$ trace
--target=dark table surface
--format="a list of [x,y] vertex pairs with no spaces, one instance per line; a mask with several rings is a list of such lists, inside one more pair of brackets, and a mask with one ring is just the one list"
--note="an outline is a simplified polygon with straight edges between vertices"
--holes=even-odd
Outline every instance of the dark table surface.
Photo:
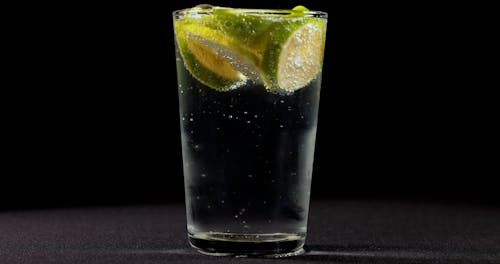
[[180,204],[141,206],[19,211],[0,212],[0,263],[118,263],[122,264],[133,263],[269,263],[273,262],[308,263],[324,262],[329,263],[500,263],[500,211],[498,207],[477,205],[440,204],[409,202],[366,201],[312,201],[310,212],[306,254],[288,259],[250,259],[202,256],[188,246],[186,238],[184,207]]

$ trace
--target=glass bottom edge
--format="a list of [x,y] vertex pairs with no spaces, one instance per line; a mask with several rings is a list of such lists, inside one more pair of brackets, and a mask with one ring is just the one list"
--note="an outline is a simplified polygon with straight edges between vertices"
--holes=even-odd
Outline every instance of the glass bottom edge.
[[254,234],[232,233],[208,232],[188,234],[188,239],[191,246],[198,250],[201,254],[213,256],[251,257],[274,258],[281,258],[299,255],[305,252],[303,248],[305,241],[305,234],[278,233],[268,234]]

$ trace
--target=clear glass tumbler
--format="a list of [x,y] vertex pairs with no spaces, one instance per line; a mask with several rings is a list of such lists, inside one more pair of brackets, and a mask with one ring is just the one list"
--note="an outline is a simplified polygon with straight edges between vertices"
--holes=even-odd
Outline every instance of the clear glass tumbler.
[[306,235],[321,79],[327,16],[324,12],[310,11],[301,6],[290,10],[233,9],[204,5],[173,12],[174,21],[184,174],[188,237],[190,244],[202,253],[211,255],[268,256],[276,257],[294,255],[302,253]]

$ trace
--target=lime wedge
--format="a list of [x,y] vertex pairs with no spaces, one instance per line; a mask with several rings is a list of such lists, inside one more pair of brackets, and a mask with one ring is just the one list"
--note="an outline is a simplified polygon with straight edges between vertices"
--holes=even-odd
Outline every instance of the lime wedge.
[[[322,19],[311,17],[300,17],[293,21],[279,21],[274,24],[272,31],[268,33],[269,38],[265,49],[261,67],[262,73],[262,78],[266,87],[270,90],[292,92],[305,86],[315,79],[322,67],[326,29],[326,22]],[[294,13],[293,16],[298,15]]]
[[176,31],[178,47],[187,69],[194,77],[202,83],[214,89],[221,91],[231,90],[244,84],[248,77],[258,76],[258,71],[253,63],[256,59],[252,51],[241,45],[238,42],[219,31],[205,25],[213,24],[209,21],[201,21],[204,23],[196,23],[196,21],[176,21],[174,25]]

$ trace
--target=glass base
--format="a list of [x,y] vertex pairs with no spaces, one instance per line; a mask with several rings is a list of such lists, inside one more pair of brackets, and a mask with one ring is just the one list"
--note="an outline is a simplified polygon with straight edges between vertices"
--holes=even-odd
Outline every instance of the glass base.
[[304,252],[303,247],[305,240],[305,235],[280,233],[270,234],[253,234],[231,233],[207,232],[202,233],[188,234],[189,243],[201,253],[206,255],[217,256],[253,257],[278,258],[298,255]]

